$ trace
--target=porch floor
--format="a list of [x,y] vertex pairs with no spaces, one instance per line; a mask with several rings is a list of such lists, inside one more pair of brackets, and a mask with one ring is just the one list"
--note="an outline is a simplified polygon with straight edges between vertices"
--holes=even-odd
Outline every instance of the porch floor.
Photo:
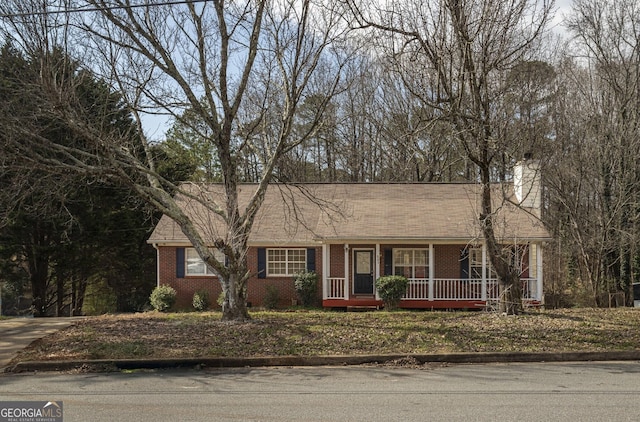
[[[448,309],[471,310],[480,310],[488,307],[493,307],[493,302],[478,300],[439,300],[435,301],[423,300],[401,300],[399,307],[403,309],[416,309],[439,310]],[[346,308],[346,310],[360,308],[375,308],[382,309],[384,306],[382,300],[368,299],[350,299],[346,300],[336,299],[324,299],[322,305],[326,308]],[[525,300],[525,305],[533,307],[537,307],[541,305],[540,301]]]

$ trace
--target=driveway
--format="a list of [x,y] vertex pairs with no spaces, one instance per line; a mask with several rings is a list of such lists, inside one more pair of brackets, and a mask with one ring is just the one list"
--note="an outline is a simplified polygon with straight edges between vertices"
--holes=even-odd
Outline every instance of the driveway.
[[0,320],[0,373],[5,368],[18,352],[26,347],[34,341],[54,332],[69,326],[82,317],[65,317],[63,318],[15,318]]

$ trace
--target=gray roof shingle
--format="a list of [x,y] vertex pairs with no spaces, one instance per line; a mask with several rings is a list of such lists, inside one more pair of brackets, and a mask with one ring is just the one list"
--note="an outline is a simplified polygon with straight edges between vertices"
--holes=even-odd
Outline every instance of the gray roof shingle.
[[[379,183],[328,183],[324,184],[304,184],[296,186],[269,185],[263,204],[257,215],[249,240],[252,245],[284,245],[309,244],[317,241],[336,242],[395,241],[472,241],[482,238],[478,221],[479,186],[475,184]],[[534,217],[535,210],[522,209],[501,198],[513,196],[511,187],[503,194],[502,185],[493,185],[496,215],[496,235],[508,241],[549,240],[549,234],[538,219]],[[222,219],[205,210],[201,204],[183,197],[178,199],[180,205],[194,221],[205,238],[212,240],[224,236],[224,225]],[[187,239],[174,221],[164,215],[149,239],[150,243],[189,244]],[[246,206],[257,185],[244,184],[239,187],[239,201],[241,208]],[[205,192],[224,206],[224,194],[220,185],[208,185]],[[201,192],[197,186],[191,185],[192,193]]]

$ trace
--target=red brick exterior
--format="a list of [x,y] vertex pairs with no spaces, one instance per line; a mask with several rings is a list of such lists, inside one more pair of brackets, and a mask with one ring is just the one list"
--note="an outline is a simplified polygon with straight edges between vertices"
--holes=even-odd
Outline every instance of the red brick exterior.
[[461,274],[461,251],[465,249],[466,245],[461,244],[459,245],[434,245],[434,278],[459,278]]
[[330,266],[329,277],[344,277],[345,273],[344,264],[344,245],[340,244],[329,245],[330,249]]
[[[177,277],[176,247],[159,247],[158,249],[159,269],[159,281],[161,285],[169,285],[175,289],[177,293],[176,309],[181,310],[192,309],[192,300],[195,292],[204,291],[209,294],[211,305],[214,309],[218,306],[216,302],[223,289],[217,276],[191,276]],[[247,284],[248,302],[249,306],[263,306],[268,286],[275,286],[279,293],[278,307],[287,307],[297,303],[297,295],[295,290],[293,277],[274,277],[260,278],[252,275]],[[315,251],[316,272],[318,276],[318,284],[317,297],[320,304],[322,288],[322,247],[312,247]],[[258,273],[258,248],[249,248],[247,259],[249,269],[253,275]]]
[[[434,247],[434,262],[430,262],[430,266],[434,266],[434,278],[459,278],[461,273],[461,252],[468,245],[462,244],[453,245],[447,244],[436,244]],[[394,244],[381,246],[381,252],[385,249],[396,249],[400,248],[407,249],[429,249],[429,244]],[[381,258],[381,274],[383,274],[384,268],[384,255]]]
[[[195,292],[202,291],[209,293],[212,308],[218,307],[216,302],[222,290],[218,278],[214,276],[185,276],[178,279],[176,268],[176,247],[158,246],[159,272],[158,277],[160,284],[172,286],[178,293],[176,309],[181,310],[192,309],[192,299]],[[247,286],[249,306],[258,307],[263,306],[267,292],[267,286],[275,286],[279,293],[278,307],[288,307],[296,304],[298,300],[295,290],[293,277],[272,277],[260,278],[254,276],[249,279]],[[434,261],[430,263],[434,268],[434,278],[459,278],[461,274],[461,251],[466,248],[467,244],[434,244]],[[337,277],[341,278],[345,276],[344,260],[345,250],[343,244],[328,245],[330,257],[329,277]],[[428,249],[429,245],[404,244],[380,245],[379,274],[383,275],[385,270],[384,255],[384,250],[398,248],[421,249]],[[308,246],[315,249],[315,271],[318,275],[318,284],[317,297],[320,304],[322,297],[322,282],[323,260],[322,247]],[[252,246],[248,253],[248,266],[253,275],[258,273],[258,248]],[[349,259],[351,263],[354,249],[375,249],[374,243],[365,245],[349,245]],[[528,253],[523,253],[524,278],[528,277]],[[348,277],[352,278],[352,268],[349,268]]]
[[217,277],[211,276],[186,276],[182,278],[177,278],[176,259],[176,247],[158,247],[159,271],[159,281],[161,285],[168,285],[175,289],[177,293],[177,300],[175,308],[179,310],[191,309],[193,296],[195,292],[204,291],[208,293],[212,308],[216,306],[216,301],[222,290]]

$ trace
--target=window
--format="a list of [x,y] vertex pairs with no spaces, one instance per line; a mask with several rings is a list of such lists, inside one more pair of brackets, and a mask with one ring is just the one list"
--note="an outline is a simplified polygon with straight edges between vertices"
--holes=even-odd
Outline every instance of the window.
[[407,278],[412,278],[423,279],[429,277],[429,249],[393,249],[393,275],[401,275]]
[[512,248],[512,252],[513,256],[510,264],[519,271],[519,275],[522,277],[528,269],[529,271],[531,262],[529,259],[531,251],[526,245],[517,245]]
[[[474,279],[482,279],[482,248],[469,248],[469,278]],[[496,278],[496,274],[491,267],[490,263],[487,257],[487,278]]]
[[292,276],[305,271],[307,267],[306,258],[306,249],[267,249],[267,276]]
[[[211,271],[197,253],[194,248],[186,248],[185,253],[185,259],[186,275],[218,275]],[[223,253],[217,249],[212,249],[214,253],[215,258],[221,262],[225,262],[225,257]]]
[[483,266],[482,261],[482,248],[473,248],[469,250],[469,277],[472,279],[482,279],[482,270]]

